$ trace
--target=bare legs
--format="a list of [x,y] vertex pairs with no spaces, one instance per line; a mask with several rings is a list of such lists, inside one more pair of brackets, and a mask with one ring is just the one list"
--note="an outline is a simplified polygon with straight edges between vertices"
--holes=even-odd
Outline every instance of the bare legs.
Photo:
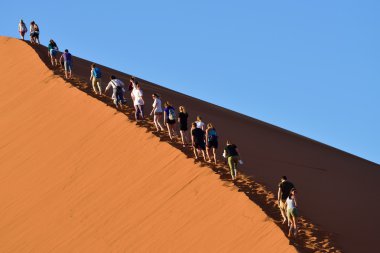
[[181,138],[183,146],[185,147],[185,146],[188,142],[188,140],[187,131],[180,130]]
[[198,159],[198,153],[200,150],[202,154],[205,162],[207,162],[206,157],[205,151],[202,149],[198,149],[194,146],[193,145],[194,156],[195,154],[195,159]]
[[[279,203],[279,208],[282,216],[283,218],[283,222],[281,223],[285,224],[287,220],[286,209],[284,208],[286,208],[285,204],[281,199]],[[288,221],[288,226],[290,222],[291,221]]]
[[144,119],[143,109],[143,105],[135,105],[135,116],[136,122],[139,118],[140,115],[142,120]]
[[158,132],[161,130],[162,131],[164,131],[164,129],[160,122],[160,120],[162,116],[163,115],[154,115],[154,123]]
[[66,69],[65,71],[65,75],[66,79],[71,79],[72,78],[72,74],[71,70],[67,71]]
[[52,66],[58,66],[58,61],[56,57],[50,54],[51,62]]
[[172,124],[166,123],[168,131],[169,136],[172,141],[173,138],[176,134],[174,129],[174,125],[176,124]]
[[288,237],[291,237],[292,235],[292,230],[294,230],[293,233],[294,237],[298,236],[297,235],[298,229],[297,222],[298,218],[293,216],[294,215],[289,215],[288,218],[289,222],[290,220],[290,225],[289,230]]
[[206,151],[207,156],[209,161],[211,162],[213,160],[210,158],[209,151],[210,153],[210,149],[212,149],[214,161],[215,164],[217,164],[216,155],[216,150],[213,146],[212,148],[207,148]]

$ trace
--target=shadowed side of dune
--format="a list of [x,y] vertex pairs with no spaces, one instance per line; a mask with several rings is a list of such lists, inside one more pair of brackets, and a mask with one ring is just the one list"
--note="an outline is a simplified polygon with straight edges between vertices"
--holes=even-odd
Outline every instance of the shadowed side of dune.
[[[286,174],[297,186],[301,215],[314,223],[302,222],[302,231],[308,240],[307,244],[316,242],[323,248],[332,237],[341,246],[345,252],[373,252],[373,248],[377,247],[377,239],[380,235],[379,228],[380,220],[372,218],[377,216],[377,211],[380,207],[380,196],[377,186],[380,176],[380,166],[376,164],[323,144],[269,124],[174,91],[141,79],[148,109],[151,102],[149,93],[157,92],[161,94],[164,100],[169,100],[176,106],[185,105],[190,115],[190,120],[194,120],[196,115],[202,115],[206,122],[211,122],[217,127],[221,142],[225,142],[227,138],[236,143],[243,154],[244,164],[241,168],[247,176],[254,180],[245,181],[237,186],[262,207],[271,218],[278,221],[279,217],[278,209],[274,207],[273,195],[262,190],[262,185],[267,186],[268,191],[276,192],[279,177]],[[88,83],[90,62],[80,58],[74,57],[74,75],[81,80],[73,84],[91,95]],[[121,72],[101,65],[105,79],[111,74],[115,74],[127,83],[130,76]],[[49,65],[45,46],[33,46],[43,61]],[[331,233],[328,240],[320,228]],[[259,198],[250,194],[252,190],[260,194]],[[110,104],[109,100],[100,99],[104,102]],[[358,204],[358,199],[363,203],[371,204]],[[254,182],[259,182],[261,186],[257,186]],[[87,54],[88,59],[94,57]],[[221,171],[216,167],[217,173]]]
[[0,101],[1,120],[0,125],[0,252],[7,252],[296,252],[278,227],[254,204],[244,195],[238,192],[233,185],[225,185],[211,170],[196,165],[179,151],[131,123],[121,114],[74,88],[63,80],[57,77],[41,63],[34,50],[25,44],[16,40],[1,38],[0,52],[3,57],[0,66],[4,74],[1,80]]
[[[217,127],[221,143],[225,143],[227,138],[237,144],[243,155],[244,164],[241,168],[245,174],[261,184],[266,185],[269,191],[276,192],[280,175],[287,175],[297,188],[301,215],[319,226],[312,228],[318,232],[320,228],[331,233],[331,237],[342,247],[345,252],[372,252],[377,245],[377,239],[380,235],[380,220],[376,219],[377,211],[380,207],[380,196],[377,186],[380,179],[380,166],[374,163],[310,139],[266,123],[174,91],[141,79],[148,109],[151,102],[149,95],[154,92],[160,93],[164,100],[170,100],[175,106],[184,105],[189,110],[190,120],[194,120],[196,115],[202,115],[206,122],[211,122]],[[76,86],[87,92],[91,89],[85,89],[89,75],[89,67],[91,62],[75,57],[74,75],[83,81]],[[127,83],[130,75],[106,67],[101,65],[105,79],[111,74],[115,74]],[[302,230],[310,240],[318,241],[321,245],[330,240],[309,233],[310,224],[303,224]],[[42,46],[33,46],[44,62],[47,63],[46,48]],[[274,214],[273,207],[265,212],[277,221],[278,211]],[[241,189],[245,192],[252,190],[252,185],[243,183]],[[262,196],[263,210],[267,207],[269,202],[267,196]],[[90,59],[94,56],[86,55]]]

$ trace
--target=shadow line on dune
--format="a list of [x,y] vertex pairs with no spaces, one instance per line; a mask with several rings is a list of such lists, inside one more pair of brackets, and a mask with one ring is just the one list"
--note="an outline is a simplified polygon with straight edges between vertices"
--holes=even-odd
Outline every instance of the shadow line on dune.
[[[117,109],[109,96],[100,96],[93,93],[91,85],[87,82],[79,78],[75,77],[69,80],[64,79],[64,70],[60,67],[53,68],[47,55],[47,48],[41,45],[32,45],[26,41],[36,52],[42,61],[55,75],[47,79],[46,84],[49,80],[60,77],[63,78],[70,88],[76,88],[84,92],[88,95],[115,109],[115,113],[121,113],[125,115],[129,121],[136,124],[136,126],[145,128],[147,133],[151,133],[162,141],[166,142],[183,153],[188,159],[193,159],[193,152],[188,146],[184,148],[178,139],[171,140],[165,132],[157,132],[151,119],[147,118],[143,121],[136,122],[134,118],[134,110],[129,99],[127,105],[122,109]],[[274,222],[286,235],[289,229],[281,221],[282,219],[276,202],[276,196],[263,185],[254,181],[252,177],[241,174],[237,181],[232,182],[230,178],[229,169],[226,162],[219,162],[217,165],[194,159],[194,163],[201,167],[206,167],[212,169],[215,174],[218,174],[220,179],[225,182],[225,186],[237,188],[239,192],[243,192],[250,200],[259,206],[265,213],[270,221]],[[295,247],[300,252],[304,252],[308,253],[315,252],[341,252],[340,247],[337,246],[334,234],[324,231],[318,226],[312,223],[304,217],[300,217],[300,231],[297,239],[290,239],[289,243]],[[273,162],[288,163],[297,166],[306,167],[324,172],[327,171],[324,169],[301,164],[297,164],[285,161],[276,160],[269,159]],[[269,160],[268,158],[262,157],[262,159]]]

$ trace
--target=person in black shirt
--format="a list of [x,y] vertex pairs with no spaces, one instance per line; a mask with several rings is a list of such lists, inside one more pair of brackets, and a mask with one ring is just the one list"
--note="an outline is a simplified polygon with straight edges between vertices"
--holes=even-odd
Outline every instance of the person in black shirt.
[[[278,186],[279,186],[278,193],[278,203],[281,214],[283,218],[283,224],[287,221],[286,208],[286,201],[289,196],[292,189],[295,188],[294,184],[288,181],[286,176],[283,176]],[[288,220],[288,224],[289,226],[289,222]]]
[[205,133],[202,129],[198,128],[197,127],[196,123],[194,122],[192,125],[191,136],[193,149],[194,151],[195,159],[198,159],[199,152],[201,152],[206,163],[206,158],[205,151],[206,147],[205,140]]
[[183,146],[184,148],[188,142],[188,131],[187,133],[188,127],[188,114],[184,106],[180,106],[179,109],[178,121],[180,130],[181,138]]
[[227,158],[230,169],[232,180],[235,180],[237,176],[237,169],[239,161],[241,164],[240,155],[236,145],[231,143],[230,141],[227,141],[227,144],[224,150],[223,156],[226,158]]

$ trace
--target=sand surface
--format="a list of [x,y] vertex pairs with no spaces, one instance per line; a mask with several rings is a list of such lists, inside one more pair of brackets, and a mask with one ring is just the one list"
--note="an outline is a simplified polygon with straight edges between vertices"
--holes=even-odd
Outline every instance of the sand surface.
[[[150,94],[154,92],[160,93],[164,100],[169,100],[176,106],[185,105],[189,112],[191,120],[195,120],[196,115],[202,115],[205,121],[214,123],[218,131],[222,144],[228,138],[238,146],[243,156],[244,164],[242,168],[245,174],[252,176],[254,180],[265,185],[273,192],[277,192],[277,185],[281,176],[286,175],[297,187],[301,214],[329,233],[345,252],[371,252],[378,247],[378,238],[380,238],[380,221],[377,217],[380,209],[380,191],[378,187],[380,180],[380,169],[379,165],[323,144],[266,123],[162,87],[147,81],[142,81],[145,98],[150,111]],[[86,81],[89,77],[89,67],[91,62],[76,57],[74,74]],[[104,75],[115,74],[127,83],[130,75],[104,67],[102,67]],[[42,59],[46,59],[46,47],[35,47]],[[87,55],[88,60],[96,55]],[[261,94],[252,94],[253,99]],[[324,122],[327,127],[330,122]]]
[[[239,218],[247,216],[235,212],[243,209],[240,203],[230,202],[237,199],[251,208],[258,208],[230,184],[223,182],[207,168],[196,165],[173,145],[161,142],[157,137],[130,123],[124,115],[88,96],[51,73],[27,44],[1,37],[1,54],[5,60],[0,64],[7,74],[1,79],[0,124],[0,174],[2,199],[8,200],[1,204],[0,211],[7,214],[0,222],[0,235],[5,235],[9,244],[0,245],[0,250],[24,249],[35,248],[38,253],[43,237],[52,233],[60,235],[60,239],[48,237],[44,245],[50,245],[59,251],[59,244],[68,247],[103,251],[130,249],[134,251],[203,251],[207,243],[212,251],[247,252],[283,252],[293,249],[279,228],[275,226],[264,233],[262,225],[251,224],[237,225]],[[279,176],[286,175],[297,186],[305,245],[300,252],[334,252],[334,248],[325,246],[333,241],[347,252],[376,252],[380,221],[376,218],[380,205],[380,191],[376,188],[380,178],[380,166],[376,164],[269,124],[176,92],[143,80],[147,112],[150,108],[150,93],[157,92],[176,106],[185,105],[190,113],[190,120],[194,120],[196,115],[201,114],[206,122],[214,122],[223,144],[227,138],[237,144],[243,155],[244,165],[242,169],[246,175],[267,186],[267,190],[276,192]],[[235,184],[263,209],[270,218],[265,216],[260,209],[248,211],[255,217],[263,215],[260,221],[278,219],[278,211],[273,206],[273,195],[253,185],[252,181]],[[74,58],[74,73],[77,78],[88,80],[90,62],[79,58]],[[103,67],[103,80],[110,74],[115,74],[127,83],[130,75]],[[169,216],[179,223],[178,234],[164,229]],[[38,222],[31,225],[29,214],[38,214],[49,220],[37,228]],[[34,46],[41,59],[47,63],[46,47]],[[146,211],[145,216],[139,220],[132,218],[130,211],[140,213],[140,207]],[[57,220],[70,227],[64,231],[56,231]],[[237,226],[239,233],[233,238],[229,233]],[[9,236],[5,232],[10,227],[17,229]],[[249,195],[248,191],[257,191],[262,197]],[[16,93],[10,83],[22,88]],[[232,212],[235,216],[233,224],[228,222]],[[135,206],[134,198],[145,202]],[[100,240],[104,241],[103,249],[97,244]],[[53,207],[56,212],[42,211]],[[158,211],[163,211],[163,216],[155,216]],[[187,247],[176,248],[177,242]],[[176,203],[185,199],[191,203]],[[207,176],[205,183],[197,182]],[[186,191],[201,195],[187,195]],[[172,194],[179,190],[178,194],[171,198]],[[89,93],[88,87],[81,90]],[[203,210],[196,214],[194,209]],[[173,192],[167,192],[173,186]],[[267,221],[262,224],[274,224]],[[74,242],[81,235],[80,241]],[[234,210],[227,214],[229,208]]]
[[65,82],[46,67],[32,48],[22,41],[0,37],[0,68],[2,72],[0,97],[0,252],[296,252],[282,232],[265,214],[262,210],[231,184],[226,184],[208,168],[197,165],[178,150],[128,121],[123,115],[108,107]]

